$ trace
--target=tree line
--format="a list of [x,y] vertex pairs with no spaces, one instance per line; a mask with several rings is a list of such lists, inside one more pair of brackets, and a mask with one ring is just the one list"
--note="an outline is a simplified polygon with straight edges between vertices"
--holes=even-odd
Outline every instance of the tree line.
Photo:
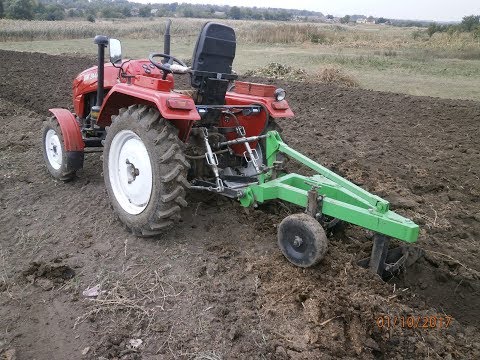
[[305,10],[245,7],[222,5],[189,4],[176,2],[168,4],[143,4],[121,0],[0,0],[0,17],[15,19],[36,20],[62,20],[66,18],[86,18],[90,21],[95,21],[95,18],[123,18],[134,17],[173,16],[200,18],[218,18],[289,21],[297,17],[324,16],[318,12]]
[[472,15],[463,17],[461,24],[442,24],[432,23],[428,26],[427,31],[428,35],[431,37],[436,33],[446,32],[452,34],[458,32],[469,32],[473,33],[476,37],[480,38],[480,15]]

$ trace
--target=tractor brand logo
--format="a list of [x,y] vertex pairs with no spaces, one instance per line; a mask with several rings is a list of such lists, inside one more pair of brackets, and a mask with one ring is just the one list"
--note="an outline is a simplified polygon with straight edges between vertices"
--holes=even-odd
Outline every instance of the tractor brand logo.
[[97,79],[98,75],[98,73],[96,72],[93,72],[89,73],[85,75],[84,76],[83,80],[85,81],[94,80],[92,79]]

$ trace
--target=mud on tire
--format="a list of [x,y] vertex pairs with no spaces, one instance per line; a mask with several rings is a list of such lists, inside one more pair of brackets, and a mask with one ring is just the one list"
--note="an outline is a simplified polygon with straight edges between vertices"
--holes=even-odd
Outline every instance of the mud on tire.
[[[190,185],[186,179],[189,165],[184,156],[184,144],[178,137],[178,130],[171,124],[161,117],[157,109],[143,105],[133,105],[128,108],[120,109],[119,115],[112,118],[112,123],[108,130],[104,145],[103,168],[104,179],[109,197],[115,213],[131,232],[139,236],[151,236],[156,235],[180,220],[180,209],[188,205],[185,200],[186,190]],[[150,196],[143,210],[138,213],[127,212],[115,194],[112,184],[115,180],[111,167],[113,157],[112,150],[112,140],[123,131],[133,132],[143,144],[148,154],[151,168],[151,189]]]

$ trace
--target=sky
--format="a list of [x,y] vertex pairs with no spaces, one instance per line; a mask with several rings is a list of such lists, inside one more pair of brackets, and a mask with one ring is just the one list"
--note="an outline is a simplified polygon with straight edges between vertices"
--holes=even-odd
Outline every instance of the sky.
[[347,14],[360,14],[368,16],[402,19],[446,21],[460,21],[464,15],[480,14],[480,0],[363,0],[298,0],[294,1],[288,0],[239,0],[241,1],[216,0],[133,0],[144,3],[168,3],[177,2],[239,6],[258,7],[292,8],[319,11],[325,14],[331,14],[337,16],[343,16]]

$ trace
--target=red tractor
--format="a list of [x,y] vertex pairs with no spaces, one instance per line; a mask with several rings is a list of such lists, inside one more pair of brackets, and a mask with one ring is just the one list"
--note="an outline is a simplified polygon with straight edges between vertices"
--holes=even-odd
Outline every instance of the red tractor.
[[[122,60],[120,41],[97,35],[99,65],[79,73],[73,84],[74,114],[64,109],[51,109],[56,118],[48,122],[44,130],[45,157],[48,169],[55,178],[70,180],[83,165],[85,147],[104,147],[104,176],[107,189],[115,211],[123,222],[137,235],[154,235],[180,218],[180,209],[187,205],[185,199],[186,189],[190,187],[229,194],[236,197],[235,187],[253,181],[262,168],[264,155],[257,141],[234,144],[223,150],[221,144],[242,137],[258,136],[275,127],[274,118],[294,116],[285,99],[285,92],[272,86],[237,82],[232,92],[232,85],[237,76],[232,70],[236,47],[236,38],[232,27],[208,22],[203,28],[196,44],[191,67],[170,54],[169,31],[167,27],[164,53],[151,53],[148,59]],[[176,90],[173,73],[190,76],[191,90]],[[109,44],[111,64],[104,64],[104,50]]]
[[[272,199],[280,199],[305,208],[307,213],[289,216],[279,225],[278,242],[285,256],[297,266],[310,266],[319,262],[327,250],[327,239],[322,226],[333,226],[339,219],[363,226],[379,233],[376,241],[370,267],[381,274],[390,264],[385,264],[389,235],[408,242],[414,242],[418,235],[418,226],[389,210],[388,202],[356,186],[287,146],[280,138],[275,119],[294,117],[282,89],[275,86],[235,81],[237,76],[232,69],[236,48],[236,35],[231,27],[211,22],[204,24],[197,41],[190,67],[170,53],[170,21],[165,32],[165,52],[150,54],[148,59],[122,60],[120,41],[97,35],[94,41],[98,46],[98,65],[81,72],[73,82],[74,113],[64,109],[49,109],[55,116],[46,123],[43,133],[44,156],[48,170],[55,178],[66,181],[72,179],[83,164],[85,147],[103,148],[103,174],[109,197],[117,216],[135,234],[141,236],[156,235],[179,220],[182,208],[187,206],[185,199],[187,189],[210,191],[239,200],[243,206],[253,206]],[[293,158],[319,174],[309,177],[284,172],[282,164],[285,156]],[[174,75],[189,76],[191,90],[175,89]],[[105,64],[105,50],[109,46],[111,63]]]

